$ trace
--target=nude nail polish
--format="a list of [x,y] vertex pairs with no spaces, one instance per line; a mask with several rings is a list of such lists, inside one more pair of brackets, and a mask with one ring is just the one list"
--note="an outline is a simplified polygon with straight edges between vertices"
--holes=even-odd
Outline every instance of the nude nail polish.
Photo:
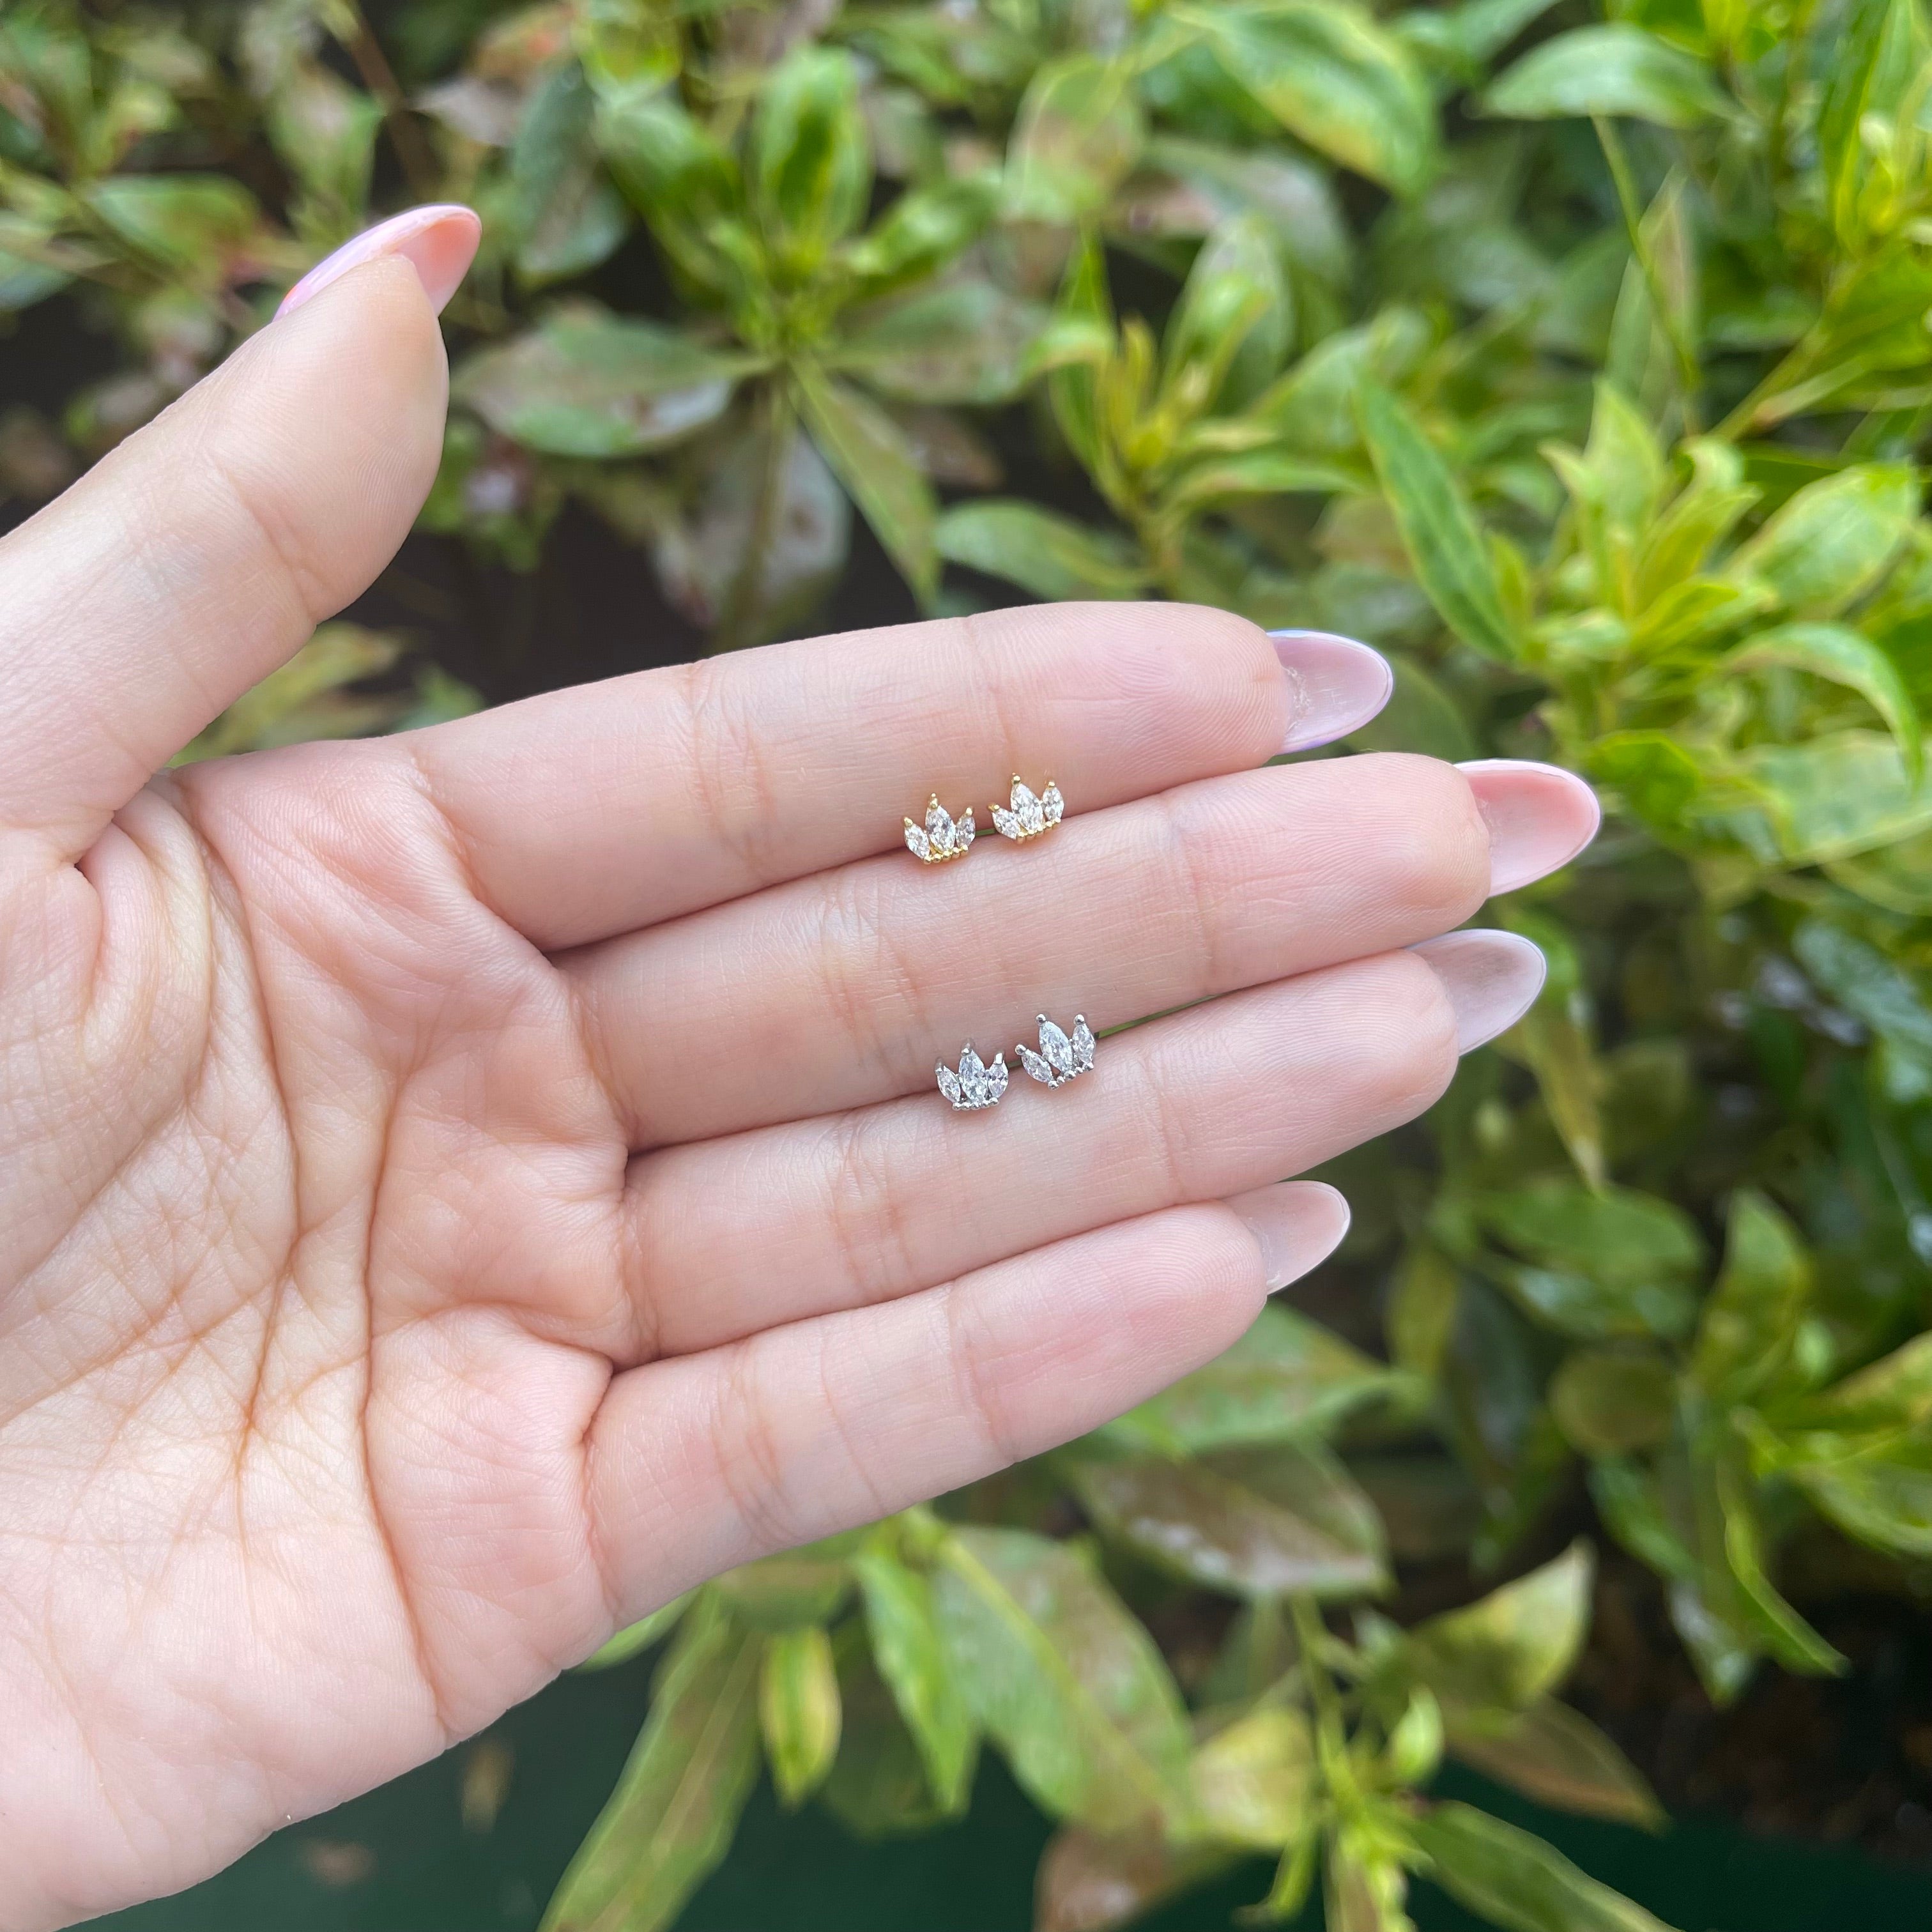
[[1300,751],[1331,742],[1368,722],[1383,709],[1394,689],[1394,672],[1388,661],[1366,644],[1336,634],[1314,631],[1288,630],[1269,633],[1289,682],[1295,702],[1282,751]]
[[1468,762],[1457,766],[1468,780],[1489,829],[1491,845],[1491,894],[1508,892],[1558,869],[1574,858],[1591,842],[1600,824],[1600,806],[1592,789],[1576,776],[1555,766],[1531,761],[1498,759]]
[[1455,931],[1412,947],[1442,981],[1456,1018],[1458,1052],[1466,1053],[1505,1031],[1529,1011],[1541,989],[1548,970],[1544,954],[1531,940],[1515,934],[1491,928]]
[[350,271],[369,261],[388,256],[399,256],[414,266],[434,308],[440,314],[468,272],[481,238],[481,220],[473,210],[459,204],[432,204],[406,211],[356,236],[316,265],[289,290],[277,310],[278,319],[294,311]]

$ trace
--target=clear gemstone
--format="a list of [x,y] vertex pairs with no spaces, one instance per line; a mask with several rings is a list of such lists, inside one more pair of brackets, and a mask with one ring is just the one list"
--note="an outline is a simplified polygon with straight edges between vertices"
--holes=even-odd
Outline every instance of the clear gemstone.
[[1010,838],[1018,838],[1021,835],[1019,822],[1011,812],[995,804],[991,808],[995,829],[1001,835]]
[[922,861],[929,861],[932,856],[931,844],[927,832],[908,819],[905,825],[905,842],[909,849]]
[[976,835],[973,811],[970,806],[957,822],[956,828],[959,849],[962,851],[971,845]]
[[1094,1064],[1096,1047],[1095,1037],[1083,1016],[1078,1016],[1071,1040],[1073,1070],[1076,1074],[1090,1070]]
[[1046,825],[1050,826],[1058,824],[1063,817],[1064,807],[1064,798],[1056,784],[1050,783],[1040,796]]
[[1052,1086],[1059,1084],[1053,1070],[1044,1059],[1022,1042],[1016,1048],[1025,1071],[1036,1081]]
[[930,806],[926,817],[926,829],[934,848],[942,851],[950,849],[956,843],[956,826],[950,814],[935,799]]
[[1040,1024],[1040,1038],[1042,1052],[1048,1062],[1061,1077],[1070,1077],[1073,1070],[1072,1047],[1066,1034],[1052,1022],[1042,1019]]
[[961,1082],[957,1074],[942,1062],[936,1068],[938,1082],[941,1091],[956,1108],[962,1106]]

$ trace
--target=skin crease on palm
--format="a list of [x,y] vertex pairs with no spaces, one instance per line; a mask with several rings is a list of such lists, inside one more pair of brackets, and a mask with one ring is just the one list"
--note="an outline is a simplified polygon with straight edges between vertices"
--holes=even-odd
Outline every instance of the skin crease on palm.
[[[1244,621],[1172,605],[1039,608],[771,649],[550,695],[404,739],[300,747],[164,772],[172,752],[374,578],[407,530],[438,461],[446,373],[424,256],[372,248],[0,545],[0,1928],[49,1927],[190,1883],[274,1828],[392,1776],[484,1724],[645,1611],[723,1568],[935,1495],[1088,1430],[1225,1348],[1346,1225],[1332,1190],[1277,1181],[1420,1112],[1447,1084],[1458,1052],[1517,1016],[1540,971],[1522,942],[1472,936],[1411,950],[1576,852],[1596,822],[1585,788],[1544,768],[1366,755],[1262,770],[1301,726],[1318,680]],[[932,1088],[934,1058],[1029,1037],[1035,1012],[1108,1027],[1170,1015],[1102,1042],[1095,1074],[1053,1094],[1022,1081],[992,1113],[954,1115]],[[904,811],[1000,796],[1012,772],[1060,779],[1070,817],[1048,839],[926,871],[897,845]]]

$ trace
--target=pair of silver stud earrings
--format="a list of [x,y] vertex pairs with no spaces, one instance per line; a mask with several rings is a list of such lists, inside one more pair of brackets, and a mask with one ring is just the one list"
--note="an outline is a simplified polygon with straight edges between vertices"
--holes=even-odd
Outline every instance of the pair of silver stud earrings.
[[[972,807],[969,806],[957,820],[944,808],[936,793],[932,795],[922,827],[908,816],[904,820],[904,838],[908,848],[926,864],[938,864],[964,856],[977,836]],[[989,806],[994,830],[1006,838],[1021,844],[1045,834],[1061,821],[1065,802],[1056,783],[1050,778],[1043,791],[1036,796],[1016,774],[1012,777],[1008,805]]]
[[[1084,1016],[1078,1015],[1070,1035],[1043,1014],[1037,1016],[1039,1051],[1022,1042],[1015,1048],[1022,1067],[1032,1078],[1051,1088],[1063,1087],[1094,1067],[1096,1040]],[[956,1111],[977,1111],[996,1106],[1006,1092],[1009,1076],[1002,1049],[989,1065],[982,1061],[970,1040],[964,1046],[956,1069],[940,1061],[935,1069],[939,1089]],[[989,807],[995,830],[1015,843],[1028,843],[1058,825],[1064,815],[1064,799],[1056,782],[1050,778],[1042,792],[1036,795],[1017,773],[1012,776],[1008,804]],[[977,836],[970,806],[956,821],[933,794],[922,826],[908,817],[904,821],[907,847],[926,864],[939,864],[965,856]]]
[[[1060,1088],[1093,1069],[1096,1041],[1084,1016],[1078,1015],[1070,1036],[1043,1014],[1037,1016],[1040,1046],[1037,1052],[1022,1042],[1015,1048],[1024,1070],[1035,1080],[1051,1088]],[[964,1047],[956,1070],[941,1061],[935,1068],[939,1088],[956,1111],[975,1111],[996,1106],[1006,1091],[1009,1075],[1001,1050],[989,1066],[981,1061],[970,1040]]]

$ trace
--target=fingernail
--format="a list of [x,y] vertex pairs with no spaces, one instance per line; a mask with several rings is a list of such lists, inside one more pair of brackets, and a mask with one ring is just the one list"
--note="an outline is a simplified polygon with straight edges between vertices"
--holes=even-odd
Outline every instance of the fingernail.
[[414,266],[434,308],[440,314],[468,272],[480,242],[481,220],[474,211],[460,204],[432,204],[406,211],[360,233],[320,262],[290,290],[277,310],[278,318],[291,313],[354,268],[380,257],[398,255]]
[[1254,1190],[1229,1198],[1226,1204],[1243,1221],[1256,1238],[1262,1256],[1268,1292],[1274,1292],[1310,1270],[1338,1246],[1350,1226],[1351,1212],[1345,1197],[1334,1188],[1318,1182],[1288,1182]]
[[1369,646],[1339,635],[1314,631],[1288,630],[1269,633],[1288,678],[1295,703],[1282,751],[1295,752],[1329,743],[1369,722],[1382,710],[1394,689],[1394,671],[1388,661]]
[[1455,1015],[1459,1053],[1466,1053],[1503,1033],[1530,1010],[1541,989],[1547,970],[1544,955],[1532,942],[1517,934],[1493,928],[1456,931],[1412,947],[1442,980]]
[[1600,824],[1600,806],[1592,789],[1576,776],[1554,766],[1530,761],[1490,760],[1466,763],[1457,766],[1470,783],[1489,829],[1492,854],[1490,892],[1492,896],[1516,889],[1562,867],[1579,854],[1592,840]]

